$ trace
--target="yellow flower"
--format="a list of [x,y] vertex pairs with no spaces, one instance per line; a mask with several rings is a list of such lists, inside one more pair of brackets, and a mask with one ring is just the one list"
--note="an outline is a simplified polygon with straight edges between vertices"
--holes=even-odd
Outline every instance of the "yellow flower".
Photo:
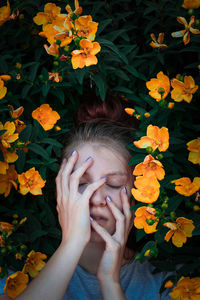
[[61,8],[57,6],[53,3],[47,3],[44,7],[44,12],[39,12],[33,19],[34,22],[38,25],[45,25],[49,23],[52,23],[56,18],[58,14],[59,16],[61,9]]
[[170,182],[175,183],[175,190],[180,194],[186,196],[190,196],[197,192],[200,188],[200,177],[195,177],[192,183],[190,179],[191,178],[186,177],[182,177],[182,178],[175,180],[174,180]]
[[10,143],[12,143],[18,139],[18,133],[14,133],[16,129],[14,122],[9,122],[9,121],[4,124],[4,126],[0,121],[0,130],[6,130],[0,137],[0,141],[3,147],[6,148],[11,148]]
[[170,81],[168,76],[164,75],[162,71],[161,71],[157,74],[157,78],[152,78],[150,81],[146,82],[146,85],[149,90],[150,90],[149,95],[154,98],[158,103],[161,99],[165,99],[167,96],[170,90]]
[[179,102],[180,102],[183,100],[189,103],[191,102],[193,95],[197,90],[198,89],[198,85],[195,85],[195,82],[192,76],[185,76],[184,78],[184,82],[181,81],[177,79],[176,78],[172,79],[171,84],[173,88],[173,89],[171,92],[171,97],[174,101]]
[[91,41],[94,41],[97,30],[98,24],[97,22],[93,22],[92,19],[93,18],[89,15],[87,16],[82,16],[75,20],[75,28],[79,37],[85,37]]
[[190,152],[188,158],[188,160],[192,162],[194,164],[200,164],[200,137],[196,138],[198,139],[191,140],[191,141],[187,143],[188,148],[187,148]]
[[160,189],[160,185],[158,181],[155,177],[156,176],[150,177],[138,176],[134,182],[134,184],[136,188],[132,188],[131,191],[132,194],[134,198],[138,201],[145,203],[152,203],[156,201],[158,199],[160,192],[159,187]]
[[17,173],[14,165],[10,165],[8,169],[6,173],[7,174],[0,174],[0,194],[4,194],[5,198],[6,197],[10,194],[10,191],[11,189],[13,185],[16,190],[17,188],[17,184],[16,182],[18,174]]
[[[157,231],[156,227],[158,223],[158,219],[159,218],[155,217],[155,212],[156,212],[154,208],[147,207],[145,206],[141,206],[143,207],[139,207],[135,212],[134,225],[137,229],[144,229],[144,231],[148,234],[152,233]],[[151,220],[156,221],[152,224],[150,226],[147,222],[147,220]]]
[[82,39],[80,42],[81,50],[76,50],[72,51],[72,58],[71,60],[73,69],[82,68],[85,66],[96,65],[98,61],[95,55],[101,50],[99,43],[95,42],[91,42],[90,40],[86,39]]
[[6,284],[4,288],[4,292],[8,294],[7,295],[11,298],[14,299],[19,295],[25,290],[27,286],[26,283],[28,283],[28,275],[23,273],[24,272],[17,271],[17,272],[9,276],[6,280]]
[[146,177],[150,177],[155,176],[158,180],[162,180],[164,178],[165,174],[162,163],[160,161],[153,159],[155,158],[150,155],[147,155],[142,163],[136,165],[135,169],[134,167],[133,175],[139,176],[137,175],[143,175]]
[[24,122],[20,120],[16,119],[18,120],[14,120],[14,121],[16,128],[17,133],[20,133],[26,126]]
[[192,237],[192,231],[194,230],[195,226],[193,225],[193,221],[183,217],[180,217],[175,220],[177,221],[173,223],[169,222],[162,224],[166,227],[170,229],[165,236],[165,241],[169,241],[172,236],[172,243],[177,247],[182,247],[185,242],[186,244],[187,238],[188,237]]
[[188,9],[195,9],[200,7],[200,0],[184,0],[184,1],[182,5],[183,8]]
[[35,252],[33,249],[28,255],[26,260],[26,264],[24,265],[23,270],[24,273],[28,273],[32,278],[35,278],[38,274],[40,270],[44,267],[46,263],[43,260],[47,258],[47,256],[46,255],[41,253],[42,252]]
[[175,108],[174,107],[174,102],[169,102],[168,104],[168,108],[171,109]]
[[160,128],[156,126],[150,125],[147,128],[147,136],[142,137],[139,141],[135,141],[133,142],[136,147],[140,148],[144,148],[151,147],[153,150],[154,151],[158,148],[159,151],[162,152],[166,151],[168,149],[169,145],[169,137],[168,128],[164,127]]
[[172,37],[176,37],[175,38],[179,37],[183,37],[183,41],[185,45],[189,43],[190,41],[190,32],[194,34],[200,34],[200,31],[197,29],[193,28],[195,21],[195,16],[191,16],[189,24],[187,22],[185,18],[183,17],[177,17],[177,21],[185,26],[185,29],[180,31],[178,31],[171,33]]
[[11,109],[10,113],[9,111],[11,117],[15,119],[19,118],[19,116],[21,116],[24,110],[24,108],[25,107],[21,106],[18,108],[14,110],[14,107],[12,105],[8,105]]
[[189,277],[181,277],[178,282],[176,286],[177,287],[174,287],[172,292],[170,293],[169,294],[172,300],[195,300],[199,300],[200,298],[200,277],[191,278]]
[[14,226],[12,224],[5,222],[0,222],[0,230],[1,232],[6,231],[8,235],[8,236],[12,234]]
[[163,44],[164,38],[164,33],[159,33],[158,39],[157,40],[154,33],[151,33],[150,35],[152,39],[151,43],[149,44],[152,48],[163,49],[167,48],[168,46],[165,44]]
[[10,5],[8,0],[7,1],[7,6],[2,6],[0,9],[0,26],[2,26],[8,19],[9,21],[10,13],[11,13],[10,9]]
[[56,123],[60,118],[59,114],[55,111],[53,111],[49,104],[42,104],[42,105],[32,112],[32,117],[38,121],[45,131],[52,129]]
[[41,187],[42,189],[45,185],[46,180],[43,180],[38,171],[35,170],[35,167],[34,167],[30,169],[29,170],[18,175],[18,179],[20,186],[19,185],[21,195],[25,195],[29,192],[34,195],[41,195],[42,193]]

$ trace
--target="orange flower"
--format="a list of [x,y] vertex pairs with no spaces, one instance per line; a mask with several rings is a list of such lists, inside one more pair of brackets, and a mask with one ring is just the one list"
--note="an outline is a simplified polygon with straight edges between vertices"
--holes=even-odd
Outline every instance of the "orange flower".
[[24,265],[23,270],[24,273],[28,273],[32,278],[35,278],[38,274],[40,270],[44,267],[46,263],[43,260],[47,258],[47,256],[46,255],[41,253],[42,252],[35,252],[33,249],[28,255],[26,260],[26,264]]
[[28,275],[23,273],[24,272],[18,271],[15,273],[10,275],[6,280],[6,284],[4,288],[4,292],[6,292],[9,297],[13,299],[14,299],[23,292],[26,288],[27,287],[26,283],[28,283]]
[[8,167],[9,167],[7,162],[4,162],[0,161],[0,174],[6,174]]
[[25,127],[26,129],[26,126],[24,122],[20,120],[16,119],[18,120],[14,120],[14,125],[15,123],[17,133],[20,133]]
[[[3,238],[1,234],[0,237],[0,247],[4,247],[5,243],[5,242]],[[0,274],[1,272],[1,266],[0,268]]]
[[72,21],[69,17],[65,17],[65,18],[59,25],[58,21],[56,25],[55,23],[53,27],[57,32],[54,37],[56,40],[60,40],[61,42],[60,46],[63,47],[71,43],[71,42],[73,38],[74,25],[73,25]]
[[59,16],[61,9],[61,8],[57,6],[53,3],[47,3],[44,7],[44,12],[39,12],[33,19],[34,22],[38,25],[45,25],[49,23],[52,23],[56,18],[58,14]]
[[11,148],[10,143],[12,143],[18,139],[18,133],[14,133],[16,129],[14,122],[9,122],[9,121],[4,124],[4,126],[0,121],[0,130],[6,130],[6,132],[1,135],[0,138],[1,144],[6,148]]
[[55,111],[53,111],[49,104],[42,104],[42,105],[32,112],[32,117],[38,121],[45,131],[52,129],[56,123],[60,118],[59,114]]
[[164,75],[162,71],[160,71],[157,75],[157,80],[156,78],[152,78],[150,81],[146,82],[146,85],[149,90],[150,90],[149,95],[154,98],[158,103],[161,99],[165,99],[168,94],[170,90],[170,81],[168,77],[169,76]]
[[190,161],[194,164],[200,164],[200,137],[196,138],[198,139],[191,140],[191,141],[187,143],[188,148],[187,149],[192,152],[189,153],[188,160]]
[[69,14],[70,17],[74,12],[74,14],[81,15],[82,13],[82,7],[79,6],[79,4],[78,0],[76,0],[74,1],[75,9],[74,11],[73,11],[68,3],[68,6],[67,4],[65,8],[66,10]]
[[53,73],[49,72],[48,71],[49,76],[49,80],[53,80],[55,82],[59,82],[60,81],[59,77],[59,73],[57,72],[51,72]]
[[185,26],[185,29],[180,31],[178,31],[171,33],[172,37],[176,37],[175,38],[179,37],[183,37],[183,41],[185,45],[189,43],[190,41],[190,32],[194,34],[200,34],[200,31],[197,29],[193,28],[195,21],[195,16],[191,16],[189,24],[187,22],[185,18],[183,17],[177,17],[177,21]]
[[10,194],[10,191],[11,189],[13,185],[16,190],[17,188],[17,182],[16,184],[17,176],[18,176],[14,165],[10,165],[8,169],[6,173],[7,174],[0,174],[0,194],[4,194],[5,198],[6,197]]
[[200,7],[200,0],[184,0],[184,1],[182,5],[183,8],[188,9],[195,9]]
[[130,108],[126,108],[124,109],[127,114],[132,116],[135,111],[134,109]]
[[135,170],[134,168],[133,175],[139,176],[137,175],[143,175],[146,177],[150,177],[155,176],[158,180],[162,180],[164,178],[165,174],[162,163],[160,161],[153,159],[155,158],[150,155],[147,155],[142,163],[136,165]]
[[182,247],[185,242],[186,244],[187,238],[188,237],[192,237],[192,231],[194,230],[195,226],[193,225],[193,221],[183,217],[178,217],[180,218],[177,218],[175,223],[168,222],[163,224],[165,226],[170,229],[165,236],[165,241],[169,241],[172,236],[172,243],[177,247]]
[[7,87],[4,86],[4,82],[0,77],[0,99],[3,99],[5,96],[7,92]]
[[24,110],[24,108],[25,107],[21,106],[18,108],[14,110],[14,107],[12,105],[8,105],[11,109],[10,113],[9,111],[11,117],[15,119],[19,118],[19,116],[21,116]]
[[4,80],[2,81],[7,81],[11,79],[11,76],[9,75],[0,75],[0,79]]
[[132,188],[131,191],[134,198],[138,201],[145,203],[152,203],[156,201],[158,199],[160,191],[159,189],[160,185],[158,181],[155,177],[156,176],[150,177],[138,176],[140,177],[136,177],[136,179],[134,182],[134,184],[136,188]]
[[20,186],[20,192],[22,195],[26,195],[29,192],[34,195],[41,195],[42,193],[41,187],[42,189],[45,185],[46,180],[43,180],[38,171],[35,170],[35,167],[34,167],[30,169],[29,170],[18,175],[18,178]]
[[92,42],[87,39],[82,39],[80,42],[81,50],[76,50],[72,51],[72,61],[71,59],[73,69],[82,68],[85,66],[96,65],[98,61],[95,55],[101,50],[100,44],[96,42]]
[[200,277],[191,278],[189,277],[181,277],[178,282],[176,287],[174,287],[172,292],[170,293],[169,294],[172,300],[177,300],[181,299],[186,300],[199,300],[200,298]]
[[10,9],[10,5],[8,0],[7,1],[7,6],[2,6],[0,9],[0,26],[2,26],[8,19],[9,21],[10,13],[11,13]]
[[165,127],[160,128],[156,126],[150,125],[147,128],[147,136],[142,137],[139,141],[134,141],[134,145],[139,148],[143,148],[152,147],[153,151],[154,151],[158,148],[159,151],[162,152],[166,151],[168,149],[169,145],[169,136],[168,129]]
[[92,19],[93,18],[89,15],[87,16],[82,16],[75,20],[75,28],[77,31],[77,35],[80,37],[85,37],[91,41],[94,41],[97,30],[98,24],[97,22],[93,22]]
[[174,180],[170,182],[175,183],[175,190],[180,194],[186,196],[190,196],[197,192],[200,188],[200,177],[195,177],[192,183],[190,179],[191,178],[186,177],[182,177],[182,178],[175,180]]
[[12,224],[5,222],[0,222],[0,230],[1,232],[6,231],[8,235],[8,236],[12,234],[13,230],[13,226],[14,227]]
[[173,101],[180,102],[183,100],[189,103],[191,102],[193,95],[197,90],[198,89],[198,85],[195,85],[195,82],[192,76],[185,76],[184,78],[184,82],[181,81],[177,79],[176,78],[172,79],[171,84],[173,88],[173,89],[171,93],[171,98],[175,100]]
[[167,288],[171,288],[174,284],[171,280],[169,280],[165,283],[164,287]]
[[155,209],[150,207],[142,206],[137,209],[135,213],[134,226],[138,229],[144,229],[144,231],[148,234],[152,233],[157,231],[156,227],[158,223],[158,221],[156,221],[151,225],[150,226],[147,222],[147,220],[158,220],[156,216],[155,218]]
[[5,162],[9,163],[13,163],[14,162],[18,159],[18,155],[16,154],[16,150],[12,152],[6,150],[6,148],[4,148],[0,143],[0,150],[2,151],[4,158]]
[[154,33],[151,33],[150,35],[153,41],[152,40],[150,44],[149,44],[152,48],[163,49],[167,48],[168,46],[165,44],[163,44],[164,38],[164,33],[159,33],[158,39],[157,40]]
[[49,55],[56,56],[60,55],[59,54],[59,48],[57,44],[55,43],[53,43],[49,46],[45,44],[44,47],[46,51]]

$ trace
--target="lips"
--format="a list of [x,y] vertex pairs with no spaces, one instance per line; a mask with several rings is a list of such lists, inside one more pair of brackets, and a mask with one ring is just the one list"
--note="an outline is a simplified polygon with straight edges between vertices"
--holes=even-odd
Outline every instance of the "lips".
[[91,214],[91,216],[94,220],[98,222],[99,221],[105,221],[106,219],[106,218],[100,215]]

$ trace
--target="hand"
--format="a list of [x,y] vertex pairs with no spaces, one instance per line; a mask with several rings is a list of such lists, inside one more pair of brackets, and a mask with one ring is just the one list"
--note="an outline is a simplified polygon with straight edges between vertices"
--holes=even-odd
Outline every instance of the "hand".
[[97,271],[97,276],[101,284],[103,281],[107,284],[109,280],[116,283],[120,283],[120,271],[122,263],[125,247],[129,232],[131,228],[130,226],[131,216],[129,201],[125,187],[120,192],[121,199],[122,203],[122,209],[123,207],[122,213],[116,206],[113,201],[109,201],[109,197],[106,198],[107,204],[116,220],[116,229],[115,233],[111,236],[103,227],[98,224],[95,220],[91,221],[92,226],[96,232],[100,235],[105,242],[105,250],[103,254]]
[[81,166],[74,171],[75,166],[78,159],[78,152],[75,151],[71,157],[68,160],[64,159],[56,179],[57,195],[57,205],[58,217],[62,231],[62,243],[74,240],[79,241],[80,245],[85,246],[88,242],[90,238],[91,232],[90,220],[89,207],[89,200],[92,195],[100,186],[104,184],[105,179],[101,179],[88,185],[82,194],[78,193],[79,181],[81,177],[87,169],[91,166],[93,162],[92,158],[87,159]]

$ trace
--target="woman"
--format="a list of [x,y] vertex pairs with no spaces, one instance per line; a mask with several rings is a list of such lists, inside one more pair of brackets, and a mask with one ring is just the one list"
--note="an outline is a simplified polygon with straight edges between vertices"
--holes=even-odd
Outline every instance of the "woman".
[[[52,300],[105,299],[113,300],[132,299],[140,300],[147,299],[171,299],[167,296],[160,296],[159,290],[164,278],[162,274],[152,275],[152,266],[148,263],[141,264],[134,260],[134,251],[127,247],[126,243],[133,223],[130,207],[133,203],[130,199],[133,182],[132,171],[128,164],[130,154],[126,146],[131,142],[133,129],[128,126],[124,120],[122,107],[120,102],[99,102],[82,106],[78,113],[78,126],[72,131],[63,154],[63,160],[56,179],[57,193],[57,206],[58,216],[62,231],[62,240],[60,245],[45,267],[35,279],[30,283],[28,287],[17,299],[21,300],[44,299]],[[3,299],[9,299],[6,295]]]

